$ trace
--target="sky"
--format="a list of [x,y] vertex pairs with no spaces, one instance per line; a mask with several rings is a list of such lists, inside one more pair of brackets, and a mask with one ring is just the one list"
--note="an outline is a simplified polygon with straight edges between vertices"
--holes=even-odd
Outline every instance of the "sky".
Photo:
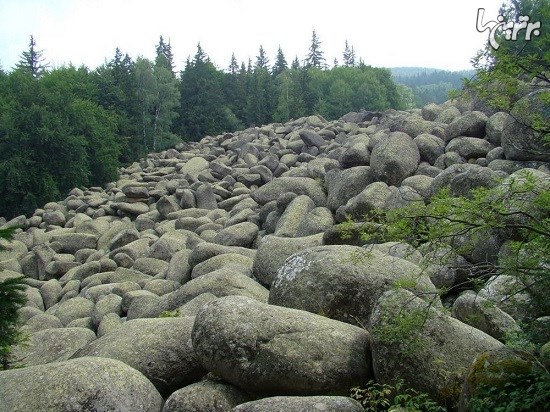
[[153,59],[160,35],[170,41],[177,68],[182,69],[187,58],[195,54],[198,42],[218,68],[226,70],[233,52],[239,62],[255,61],[261,44],[272,64],[280,46],[289,64],[296,56],[302,61],[308,53],[313,30],[317,33],[326,62],[331,65],[336,57],[341,63],[346,39],[366,64],[378,67],[396,67],[411,66],[453,70],[471,69],[470,59],[488,42],[488,31],[480,34],[476,29],[477,9],[485,8],[485,20],[495,20],[502,0],[375,0],[303,0],[204,0],[196,1],[174,0],[0,0],[0,68],[11,70],[24,50],[28,50],[30,35],[34,36],[38,50],[43,50],[43,56],[52,68],[68,64],[87,66],[92,69],[112,59],[117,46],[134,59],[139,56]]

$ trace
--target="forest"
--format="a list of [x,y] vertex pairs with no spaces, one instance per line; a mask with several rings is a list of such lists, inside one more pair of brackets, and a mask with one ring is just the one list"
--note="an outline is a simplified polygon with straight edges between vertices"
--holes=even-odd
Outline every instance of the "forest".
[[56,200],[75,187],[99,186],[116,178],[119,167],[137,160],[149,152],[163,150],[183,141],[197,140],[205,136],[316,114],[335,119],[348,112],[364,108],[369,110],[400,109],[406,108],[401,90],[392,79],[390,70],[365,65],[346,42],[341,66],[335,64],[329,69],[324,57],[320,41],[314,30],[308,55],[301,62],[297,57],[289,64],[280,47],[272,65],[261,45],[256,60],[238,63],[233,55],[227,68],[219,69],[199,43],[194,57],[188,58],[182,71],[176,74],[171,44],[160,37],[155,47],[156,55],[154,61],[143,57],[133,58],[117,48],[112,58],[97,68],[66,66],[50,68],[42,51],[38,49],[36,40],[31,36],[28,49],[22,53],[18,64],[10,71],[0,70],[0,215],[8,218],[30,212],[49,201]]

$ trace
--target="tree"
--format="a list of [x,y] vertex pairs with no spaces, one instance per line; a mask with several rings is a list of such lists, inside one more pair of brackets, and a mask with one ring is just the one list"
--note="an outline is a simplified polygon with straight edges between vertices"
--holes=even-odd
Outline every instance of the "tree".
[[232,53],[231,59],[229,67],[229,72],[232,76],[236,76],[238,72],[239,68],[239,66],[236,58],[234,53]]
[[276,77],[277,76],[284,71],[288,69],[288,65],[282,50],[280,46],[279,46],[276,58],[276,61],[272,69],[272,75]]
[[268,69],[269,60],[265,53],[265,52],[262,45],[260,45],[259,54],[256,58],[256,62],[255,67],[258,68],[264,69]]
[[348,67],[354,67],[355,65],[355,52],[353,46],[350,48],[348,44],[348,41],[346,39],[345,44],[345,48],[343,54],[343,61],[345,66]]
[[159,67],[163,67],[169,70],[175,78],[174,67],[175,67],[173,59],[173,55],[171,45],[169,40],[167,44],[164,41],[163,36],[160,36],[158,45],[156,45],[156,53],[155,66]]
[[292,69],[300,69],[300,62],[297,56],[294,57],[296,58],[292,61],[291,68]]
[[17,69],[23,70],[31,74],[34,78],[38,78],[45,72],[48,67],[48,64],[45,64],[42,56],[43,52],[42,50],[35,50],[36,42],[33,36],[30,36],[29,49],[23,52],[21,56],[19,61],[16,66]]
[[309,52],[306,58],[306,66],[318,68],[320,69],[325,67],[325,61],[324,54],[321,49],[321,42],[318,37],[315,30],[313,30],[311,44],[309,48]]
[[[543,29],[535,30],[525,27],[529,24],[543,23],[550,20],[550,5],[547,0],[511,0],[502,6],[499,13],[504,19],[502,25],[509,23],[524,27],[525,31],[513,29],[519,33],[514,39],[514,34],[500,27],[494,29],[496,33],[497,49],[489,42],[471,61],[477,72],[474,80],[466,81],[465,86],[467,92],[472,92],[496,110],[509,111],[514,107],[517,99],[525,95],[525,89],[529,87],[537,92],[534,96],[540,106],[548,108],[550,104],[550,32]],[[550,142],[550,117],[529,109],[516,108],[514,115],[517,120],[532,129],[543,134],[542,142],[546,145]],[[546,154],[550,151],[546,146]],[[530,32],[529,39],[526,32]]]

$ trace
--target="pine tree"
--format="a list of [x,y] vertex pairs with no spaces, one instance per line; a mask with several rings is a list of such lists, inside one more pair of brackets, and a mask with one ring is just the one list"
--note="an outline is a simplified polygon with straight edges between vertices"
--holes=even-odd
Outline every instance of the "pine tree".
[[288,64],[287,63],[281,47],[279,46],[275,64],[274,65],[272,69],[272,75],[276,77],[278,75],[288,68]]
[[298,57],[296,56],[291,65],[291,69],[300,69],[300,63]]
[[325,67],[325,61],[324,54],[321,49],[321,42],[318,37],[315,30],[313,30],[312,37],[311,46],[310,44],[309,52],[306,58],[306,66],[311,67],[319,68],[320,69]]
[[43,50],[35,50],[36,42],[33,36],[31,34],[30,38],[29,47],[28,51],[23,52],[21,56],[19,61],[16,66],[16,69],[20,69],[26,71],[31,74],[34,78],[38,78],[45,72],[49,65],[44,63],[44,59],[42,56]]
[[353,46],[352,46],[350,50],[347,39],[345,42],[345,49],[343,54],[343,58],[344,64],[347,67],[354,67],[355,65],[355,52]]
[[233,76],[237,75],[239,68],[239,66],[234,53],[232,53],[231,59],[229,67],[229,73]]

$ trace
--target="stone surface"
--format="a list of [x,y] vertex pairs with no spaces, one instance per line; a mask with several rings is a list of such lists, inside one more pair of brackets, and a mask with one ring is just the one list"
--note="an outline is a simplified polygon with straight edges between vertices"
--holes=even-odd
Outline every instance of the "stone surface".
[[207,304],[198,312],[192,334],[193,346],[200,361],[205,368],[227,381],[248,391],[264,394],[289,394],[348,393],[351,387],[370,379],[369,336],[366,330],[306,312],[264,304],[245,297],[232,296],[218,299]]
[[0,410],[14,412],[43,411],[47,412],[64,411],[113,411],[117,410],[124,411],[161,412],[163,399],[151,382],[144,377],[140,372],[121,362],[111,359],[85,357],[44,365],[40,365],[0,372]]

